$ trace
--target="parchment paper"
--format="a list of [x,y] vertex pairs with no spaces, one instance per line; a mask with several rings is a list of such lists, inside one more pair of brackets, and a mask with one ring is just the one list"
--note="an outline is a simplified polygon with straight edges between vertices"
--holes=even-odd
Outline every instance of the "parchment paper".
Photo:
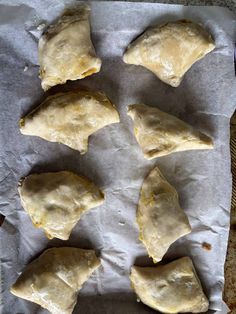
[[[138,229],[134,218],[143,179],[156,164],[179,193],[181,206],[188,215],[193,230],[191,234],[182,238],[170,247],[163,261],[187,255],[192,257],[205,291],[210,301],[210,309],[226,312],[222,299],[224,279],[224,264],[228,237],[231,185],[229,142],[229,120],[235,108],[236,90],[233,60],[233,43],[235,39],[235,16],[227,9],[216,7],[193,7],[140,3],[102,2],[91,2],[91,14],[92,36],[98,54],[103,60],[101,72],[88,78],[51,89],[46,95],[60,91],[69,90],[79,85],[104,90],[117,106],[121,116],[121,123],[108,126],[100,130],[90,138],[89,152],[82,156],[77,152],[61,144],[47,142],[39,138],[20,135],[17,121],[46,97],[41,88],[38,76],[37,42],[44,28],[60,15],[66,6],[76,3],[71,1],[43,0],[0,0],[0,78],[1,82],[0,123],[0,210],[6,217],[1,229],[1,261],[3,302],[1,308],[3,314],[31,314],[48,312],[34,304],[12,296],[8,290],[25,266],[46,248],[54,246],[72,246],[95,249],[102,259],[102,266],[82,288],[74,313],[120,313],[124,314],[155,313],[152,309],[136,302],[136,298],[131,289],[128,276],[132,264],[145,265],[151,264],[144,247],[138,240]],[[93,209],[83,216],[74,229],[69,241],[48,240],[42,230],[34,228],[28,216],[21,207],[17,189],[18,180],[30,173],[61,170],[71,170],[86,176],[95,182],[106,193],[106,200],[103,206]],[[173,88],[163,83],[147,70],[141,67],[124,64],[121,58],[126,46],[148,26],[180,18],[192,19],[201,23],[212,33],[216,43],[216,49],[192,67],[178,88]],[[216,148],[212,151],[193,151],[177,153],[150,161],[145,160],[133,135],[131,121],[126,114],[126,106],[131,103],[142,103],[155,106],[182,119],[213,138]],[[208,251],[202,248],[203,241],[209,243],[212,248]]]

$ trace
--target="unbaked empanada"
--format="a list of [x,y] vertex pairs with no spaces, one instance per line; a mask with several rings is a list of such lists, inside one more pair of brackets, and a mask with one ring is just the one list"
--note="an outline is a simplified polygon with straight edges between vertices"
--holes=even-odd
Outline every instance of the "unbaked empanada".
[[135,105],[130,105],[128,109],[128,115],[132,118],[134,125],[134,133],[139,144],[143,152],[145,158],[150,159],[167,155],[176,152],[189,150],[208,149],[213,149],[213,142],[209,137],[195,130],[189,125],[176,117],[161,111],[159,109],[142,104],[137,104]]
[[88,6],[84,5],[72,10],[68,10],[55,24],[50,26],[43,36],[39,39],[39,45],[38,49],[39,53],[40,73],[40,77],[42,81],[42,88],[46,90],[55,85],[64,83],[68,80],[74,80],[81,79],[92,74],[100,71],[101,61],[96,55],[91,39],[90,35],[89,12],[90,10]]
[[170,22],[160,26],[156,26],[148,29],[132,43],[129,46],[123,57],[124,62],[130,64],[140,65],[145,67],[151,71],[162,81],[174,87],[178,87],[187,70],[197,61],[202,58],[208,53],[213,50],[215,46],[210,34],[200,25],[187,20],[181,20],[174,22]]
[[137,221],[139,228],[139,239],[142,241],[146,248],[150,257],[152,257],[154,262],[159,262],[166,252],[171,244],[179,238],[191,232],[191,228],[189,224],[188,219],[184,211],[180,208],[178,196],[177,192],[173,186],[168,183],[161,173],[157,166],[149,174],[143,183],[140,196],[137,213]]
[[189,257],[183,257],[165,265],[158,265],[155,267],[143,267],[133,266],[132,268],[130,277],[133,288],[142,302],[150,307],[163,313],[197,313],[206,312],[208,309],[209,303],[204,293],[199,279],[198,278],[192,262]]
[[61,248],[52,248],[47,250],[36,259],[28,265],[26,267],[11,289],[11,293],[16,296],[38,304],[49,311],[53,314],[71,314],[76,303],[79,291],[94,271],[94,270],[100,266],[100,261],[96,256],[94,250],[87,250],[70,247],[63,247]]
[[58,172],[44,173],[30,175],[22,180],[18,189],[20,195],[22,206],[29,215],[35,227],[39,228],[43,228],[48,238],[52,239],[54,237],[64,240],[68,239],[73,228],[80,218],[83,213],[90,209],[102,204],[104,200],[104,194],[89,180],[83,177],[68,171],[62,171]]
[[59,93],[49,97],[38,107],[25,117],[20,120],[20,130],[22,134],[40,137],[51,142],[57,142],[62,143],[78,151],[82,154],[86,153],[88,148],[88,140],[89,136],[106,125],[119,122],[119,115],[115,107],[106,96],[103,92],[99,92],[80,90],[63,93]]

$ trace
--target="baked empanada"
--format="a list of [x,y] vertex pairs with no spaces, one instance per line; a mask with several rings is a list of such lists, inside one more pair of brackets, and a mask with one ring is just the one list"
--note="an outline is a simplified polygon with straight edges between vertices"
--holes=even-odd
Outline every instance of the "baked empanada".
[[143,152],[145,158],[150,159],[167,155],[176,152],[189,150],[208,149],[213,149],[213,142],[209,137],[195,130],[189,125],[176,117],[161,111],[159,109],[142,104],[136,104],[128,106],[128,115],[132,118],[134,125],[134,133],[139,144]]
[[80,90],[63,93],[59,93],[49,97],[38,107],[25,117],[20,120],[20,132],[25,135],[38,136],[51,142],[57,142],[62,143],[78,151],[82,154],[86,153],[88,148],[88,140],[89,136],[106,125],[119,122],[119,115],[115,107],[106,96],[103,92],[99,92]]
[[181,237],[191,232],[191,228],[189,224],[188,219],[184,211],[180,208],[178,196],[177,192],[174,187],[170,185],[161,173],[157,166],[149,174],[143,183],[140,196],[137,213],[137,221],[139,228],[139,239],[142,241],[146,248],[150,257],[152,257],[154,262],[159,262],[166,252],[171,244]]
[[20,195],[22,206],[29,215],[35,227],[43,229],[50,240],[55,237],[64,240],[68,239],[73,228],[80,218],[83,213],[90,209],[102,204],[104,200],[104,194],[89,180],[83,177],[68,171],[34,174],[30,175],[22,180],[18,189]]
[[84,5],[72,10],[68,10],[55,24],[50,26],[40,39],[38,49],[39,53],[40,73],[40,77],[42,81],[42,87],[45,91],[51,87],[56,85],[65,83],[68,80],[74,80],[81,79],[92,74],[100,71],[101,61],[96,55],[91,39],[90,35],[89,12],[90,10],[88,6]]
[[70,247],[63,247],[61,248],[52,248],[47,250],[36,259],[28,265],[26,267],[11,289],[11,293],[16,296],[38,304],[49,311],[53,314],[71,314],[76,303],[79,291],[94,271],[94,270],[100,266],[100,261],[96,256],[94,250],[87,250]]
[[130,277],[133,288],[142,302],[150,307],[163,313],[196,313],[207,312],[209,305],[209,303],[204,293],[199,279],[198,278],[192,262],[189,257],[183,257],[165,265],[158,265],[155,267],[143,267],[133,266]]
[[147,29],[144,33],[128,46],[128,48],[123,57],[124,62],[130,64],[140,65],[145,67],[151,71],[162,81],[174,87],[178,87],[185,73],[193,64],[215,48],[215,46],[210,34],[200,25],[187,20],[179,20],[181,21],[171,22],[158,26]]

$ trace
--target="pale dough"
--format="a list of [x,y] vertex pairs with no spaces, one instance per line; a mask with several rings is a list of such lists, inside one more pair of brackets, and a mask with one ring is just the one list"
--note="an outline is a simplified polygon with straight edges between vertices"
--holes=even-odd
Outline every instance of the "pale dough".
[[83,213],[90,209],[100,205],[104,202],[104,194],[89,180],[83,177],[68,171],[34,174],[30,175],[22,180],[18,189],[20,195],[22,206],[29,215],[35,227],[39,228],[43,228],[48,238],[52,239],[54,237],[64,240],[68,239],[73,228],[80,218]]
[[154,73],[162,81],[174,87],[178,87],[185,73],[193,64],[215,48],[215,46],[210,34],[200,25],[187,20],[181,20],[174,22],[170,22],[160,26],[156,26],[148,29],[132,43],[129,46],[123,57],[124,62],[129,64],[142,65]]
[[128,115],[132,118],[134,125],[134,133],[139,144],[143,152],[145,158],[150,159],[167,155],[176,152],[189,150],[206,149],[213,149],[213,143],[211,138],[193,129],[190,125],[171,115],[161,111],[159,109],[142,104],[137,104],[128,106]]
[[51,96],[50,96],[38,107],[25,117],[20,120],[20,130],[22,134],[34,136],[38,136],[49,141],[62,143],[72,148],[81,152],[81,154],[86,153],[88,148],[88,140],[89,136],[106,125],[119,122],[119,115],[115,107],[106,96],[103,92],[98,92],[86,90],[76,90]]
[[181,237],[191,232],[191,228],[186,215],[180,206],[177,192],[173,186],[168,183],[157,167],[155,167],[144,180],[141,190],[137,213],[137,221],[139,228],[139,239],[142,241],[146,248],[150,257],[152,257],[154,262],[159,262],[166,252],[171,244]]
[[136,293],[143,303],[154,309],[163,313],[197,313],[206,312],[208,309],[209,303],[203,291],[192,262],[189,257],[183,257],[165,265],[158,265],[155,267],[143,267],[133,266],[132,268],[130,277],[132,286]]
[[100,266],[100,261],[96,256],[94,251],[70,247],[63,247],[48,249],[35,260],[28,265],[26,267],[11,289],[11,293],[16,296],[38,304],[53,314],[72,314],[75,305],[76,305],[78,293],[82,286],[88,279],[94,271],[94,270]]
[[46,90],[55,85],[64,83],[68,80],[74,80],[81,79],[92,74],[100,71],[101,61],[96,55],[91,39],[90,35],[89,12],[90,10],[88,6],[84,5],[76,9],[67,11],[55,24],[50,26],[45,34],[40,38],[38,47],[40,68],[40,77],[42,81],[42,88]]

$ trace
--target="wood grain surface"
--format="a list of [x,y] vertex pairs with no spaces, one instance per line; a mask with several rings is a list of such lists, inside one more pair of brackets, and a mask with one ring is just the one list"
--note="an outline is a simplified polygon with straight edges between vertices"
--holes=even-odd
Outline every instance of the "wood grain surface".
[[231,223],[229,237],[228,248],[225,266],[225,282],[224,299],[230,309],[232,314],[236,314],[236,111],[231,119],[231,137],[230,141],[231,155],[231,169],[233,177],[232,199],[231,204]]

